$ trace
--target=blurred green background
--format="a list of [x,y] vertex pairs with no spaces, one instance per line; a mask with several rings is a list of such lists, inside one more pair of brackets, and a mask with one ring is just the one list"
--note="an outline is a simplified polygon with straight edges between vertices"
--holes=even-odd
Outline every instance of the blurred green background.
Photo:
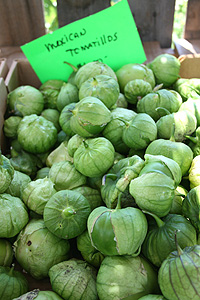
[[44,6],[45,21],[45,25],[47,33],[49,33],[57,29],[58,29],[58,25],[57,10],[57,1],[55,0],[43,0]]
[[[184,28],[186,16],[187,6],[188,0],[176,0],[175,8],[174,21],[173,31],[172,38],[172,49],[173,47],[173,40],[183,38],[184,34]],[[43,0],[44,2],[45,20],[45,24],[47,33],[49,33],[57,29],[58,29],[57,8],[57,1],[55,0]]]
[[172,36],[172,40],[182,38],[184,37],[184,29],[186,17],[187,8],[188,0],[176,0],[175,8],[174,21],[173,32]]

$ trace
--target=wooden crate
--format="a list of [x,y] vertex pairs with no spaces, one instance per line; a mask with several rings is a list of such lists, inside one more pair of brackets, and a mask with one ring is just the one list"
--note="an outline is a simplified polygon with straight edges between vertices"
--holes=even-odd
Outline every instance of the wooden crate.
[[44,17],[43,0],[19,0],[15,1],[11,0],[0,0],[0,46],[19,46],[32,40],[44,34],[45,34],[45,24]]

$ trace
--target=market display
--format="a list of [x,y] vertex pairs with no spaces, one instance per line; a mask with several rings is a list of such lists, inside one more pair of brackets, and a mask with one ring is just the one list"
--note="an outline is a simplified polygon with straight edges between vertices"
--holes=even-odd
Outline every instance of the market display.
[[[78,69],[74,69],[67,82],[52,79],[42,84],[38,89],[27,85],[18,87],[8,94],[3,132],[8,141],[7,152],[0,155],[0,300],[57,300],[61,299],[86,300],[200,300],[200,199],[200,140],[200,78],[184,79],[179,77],[180,63],[176,57],[168,54],[161,54],[147,65],[132,63],[123,66],[115,72],[107,65],[99,61],[87,63]],[[38,288],[30,290],[26,273],[38,283]],[[43,279],[49,279],[48,290],[41,289]]]

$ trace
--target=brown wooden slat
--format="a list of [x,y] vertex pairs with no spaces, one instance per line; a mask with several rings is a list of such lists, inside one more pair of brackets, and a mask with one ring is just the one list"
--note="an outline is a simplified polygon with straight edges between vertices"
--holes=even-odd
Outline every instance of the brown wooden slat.
[[142,0],[129,0],[129,4],[135,20],[140,36],[143,42],[148,41],[160,41],[160,47],[167,48],[171,47],[173,24],[175,4],[175,0],[167,0],[169,1],[163,0],[148,0],[150,1]]
[[159,55],[166,53],[168,54],[175,55],[174,50],[171,48],[161,48],[159,42],[155,41],[152,41],[148,42],[143,42],[143,45],[147,60],[146,59],[145,64],[149,63],[150,62],[154,59]]
[[[165,0],[159,1],[159,8],[159,9],[157,17],[157,27],[156,25],[157,33],[157,38],[156,38],[160,43],[161,47],[164,48],[171,47],[172,38],[173,26],[174,17],[175,7],[175,0],[171,0],[165,1],[167,0]],[[158,4],[158,1],[156,1],[157,2]]]
[[200,54],[200,38],[198,39],[190,40],[190,41],[194,48],[197,54]]
[[28,42],[45,34],[44,10],[43,9],[43,0],[0,0],[0,46],[13,46],[22,45]]
[[75,21],[100,11],[110,6],[110,1],[108,0],[57,0],[57,7],[58,17],[59,27],[61,27]]
[[[132,12],[142,41],[159,41],[161,46],[165,48],[171,47],[174,13],[175,4],[175,0],[158,0],[129,0],[129,5]],[[57,0],[58,8],[57,6],[59,26],[61,27],[72,22],[102,10],[110,6],[110,1],[106,0]]]
[[10,47],[1,47],[0,50],[0,58],[4,58],[8,59],[6,61],[9,68],[10,68],[11,65],[14,59],[21,59],[25,58],[25,56],[20,47],[18,46],[14,46]]
[[188,0],[188,5],[186,19],[185,27],[184,38],[189,40],[194,39],[200,39],[200,1],[198,0]]

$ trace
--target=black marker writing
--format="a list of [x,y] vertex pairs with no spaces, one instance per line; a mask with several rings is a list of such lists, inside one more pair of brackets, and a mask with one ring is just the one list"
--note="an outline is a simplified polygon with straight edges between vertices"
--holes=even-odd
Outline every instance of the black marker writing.
[[117,41],[118,37],[117,36],[117,32],[116,32],[112,35],[103,35],[98,38],[96,38],[96,41],[89,42],[88,44],[82,45],[78,48],[70,48],[66,50],[64,50],[72,55],[70,56],[73,56],[80,53],[90,49],[93,48],[107,44],[111,42],[113,42]]
[[71,42],[78,38],[79,38],[85,35],[86,33],[86,29],[84,28],[79,32],[75,32],[67,34],[64,34],[64,35],[61,39],[57,40],[53,43],[49,43],[45,44],[44,45],[48,51],[49,52],[50,52],[55,49],[61,46],[63,46],[67,44],[67,43],[71,41]]
[[[93,61],[97,61],[104,62],[104,59],[108,58],[107,57],[106,55],[103,60],[103,58],[93,59]],[[79,68],[87,63],[85,62],[81,62],[83,63],[78,63],[77,66],[77,68]]]

